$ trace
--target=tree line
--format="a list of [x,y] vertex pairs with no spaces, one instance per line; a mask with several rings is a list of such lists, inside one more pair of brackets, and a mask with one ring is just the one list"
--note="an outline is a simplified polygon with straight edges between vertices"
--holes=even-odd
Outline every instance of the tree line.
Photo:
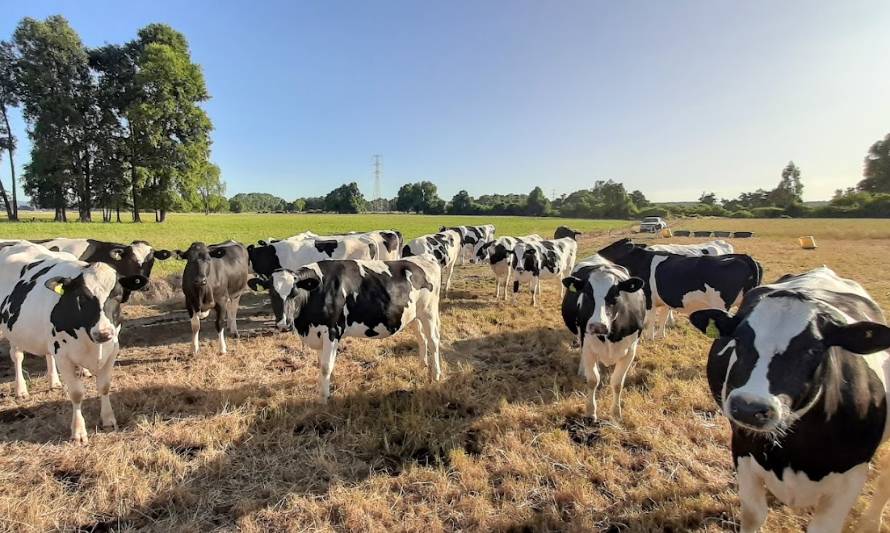
[[92,221],[92,211],[101,209],[103,221],[120,220],[121,210],[131,210],[134,221],[140,221],[140,211],[154,211],[157,222],[163,222],[169,210],[217,211],[228,207],[219,168],[210,161],[212,122],[200,105],[210,98],[200,66],[193,62],[185,36],[165,24],[150,24],[139,30],[132,41],[89,49],[64,17],[52,16],[43,20],[21,19],[9,41],[0,42],[0,148],[6,151],[11,171],[11,199],[0,182],[0,195],[10,221],[18,218],[14,157],[17,141],[9,125],[8,114],[11,108],[20,107],[32,148],[29,162],[25,165],[20,184],[36,207],[54,209],[56,221],[68,221],[67,209],[76,208],[81,221]]

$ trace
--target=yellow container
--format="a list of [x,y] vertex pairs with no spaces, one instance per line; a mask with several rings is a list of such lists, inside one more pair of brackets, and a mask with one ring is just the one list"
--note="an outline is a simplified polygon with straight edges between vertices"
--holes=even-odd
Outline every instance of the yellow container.
[[668,228],[663,228],[661,232],[661,236],[664,238],[669,238],[673,237],[672,229]]
[[799,237],[800,248],[807,249],[815,249],[817,246],[815,240],[813,236],[803,236]]

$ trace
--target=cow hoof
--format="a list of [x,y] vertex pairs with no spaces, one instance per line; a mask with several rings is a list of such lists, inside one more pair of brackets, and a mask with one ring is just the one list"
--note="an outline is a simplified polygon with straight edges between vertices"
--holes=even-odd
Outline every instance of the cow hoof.
[[61,382],[57,381],[50,383],[50,389],[56,390],[54,389],[59,389],[62,387]]
[[71,441],[72,443],[84,445],[88,444],[88,437],[86,432],[87,431],[83,430],[72,434]]
[[91,372],[87,369],[85,368],[81,368],[81,376],[87,378],[91,377],[93,376]]
[[28,392],[26,391],[22,391],[24,392],[16,392],[15,396],[16,396],[17,399],[22,400],[28,400],[30,396]]
[[113,420],[109,422],[103,422],[102,424],[103,430],[108,431],[118,431],[118,425],[116,421],[117,420]]

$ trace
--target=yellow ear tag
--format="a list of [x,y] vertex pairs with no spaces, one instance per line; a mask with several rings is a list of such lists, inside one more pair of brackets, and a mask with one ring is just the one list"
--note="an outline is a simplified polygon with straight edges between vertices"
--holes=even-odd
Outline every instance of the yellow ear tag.
[[706,335],[711,338],[716,339],[720,337],[720,333],[713,319],[709,321],[708,326],[706,330]]
[[568,291],[573,293],[577,292],[577,290],[575,286],[573,285],[569,285]]
[[64,294],[64,288],[62,284],[56,284],[54,288],[54,292],[55,292],[60,295],[60,296]]

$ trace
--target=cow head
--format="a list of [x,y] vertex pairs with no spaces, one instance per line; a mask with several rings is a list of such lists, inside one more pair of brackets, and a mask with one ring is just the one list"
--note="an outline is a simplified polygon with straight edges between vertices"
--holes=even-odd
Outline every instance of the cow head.
[[490,256],[491,249],[494,245],[494,241],[485,241],[481,240],[474,246],[474,252],[470,259],[471,263],[477,264],[486,261]]
[[311,267],[303,267],[295,272],[287,269],[279,269],[273,272],[270,279],[254,278],[248,280],[248,285],[253,291],[269,290],[276,325],[280,331],[289,331],[293,329],[294,319],[299,309],[308,297],[309,292],[318,289],[321,279],[319,272]]
[[84,268],[80,274],[74,277],[52,277],[44,282],[45,288],[59,294],[59,300],[52,309],[50,318],[54,329],[59,332],[65,332],[77,338],[77,330],[84,330],[92,341],[99,344],[117,340],[121,322],[120,305],[123,299],[125,290],[132,291],[142,289],[149,281],[145,276],[137,275],[118,277],[118,273],[109,265],[102,263],[95,263]]
[[627,302],[622,301],[623,294],[635,294],[635,297],[641,299],[639,307],[643,309],[642,295],[638,293],[644,284],[642,279],[628,276],[624,270],[597,267],[590,269],[583,269],[562,280],[563,285],[571,292],[578,293],[579,326],[585,336],[597,336],[603,341],[613,330],[615,321],[627,306]]
[[270,277],[273,271],[281,267],[275,247],[271,245],[256,246],[250,243],[247,248],[249,263],[255,273],[265,278]]
[[[112,248],[110,254],[113,259],[120,262],[121,265],[125,265],[124,270],[117,269],[121,275],[130,275],[139,274],[146,277],[150,277],[155,260],[167,260],[172,254],[169,250],[163,249],[154,249],[147,241],[137,240],[132,242],[129,246]],[[135,266],[132,271],[126,269],[132,266]]]
[[598,251],[597,254],[609,260],[614,262],[627,255],[635,250],[635,245],[628,237],[614,242]]
[[515,247],[513,253],[513,265],[517,273],[529,272],[536,274],[540,272],[541,264],[541,258],[537,249],[533,246],[520,242]]
[[220,258],[225,256],[226,252],[226,247],[209,247],[202,242],[194,242],[186,251],[176,250],[177,256],[187,262],[183,274],[183,283],[191,285],[195,287],[203,287],[207,286],[209,280],[211,269],[211,260]]
[[[833,358],[872,353],[890,348],[890,328],[882,324],[870,322],[847,323],[831,308],[797,294],[790,296],[786,292],[781,295],[767,295],[748,308],[744,304],[736,316],[730,316],[723,310],[704,310],[693,313],[689,319],[698,329],[717,337],[710,350],[708,361],[708,378],[712,393],[727,417],[737,426],[774,437],[781,435],[824,395],[837,393],[825,383]],[[846,350],[849,354],[835,353],[837,349]]]

